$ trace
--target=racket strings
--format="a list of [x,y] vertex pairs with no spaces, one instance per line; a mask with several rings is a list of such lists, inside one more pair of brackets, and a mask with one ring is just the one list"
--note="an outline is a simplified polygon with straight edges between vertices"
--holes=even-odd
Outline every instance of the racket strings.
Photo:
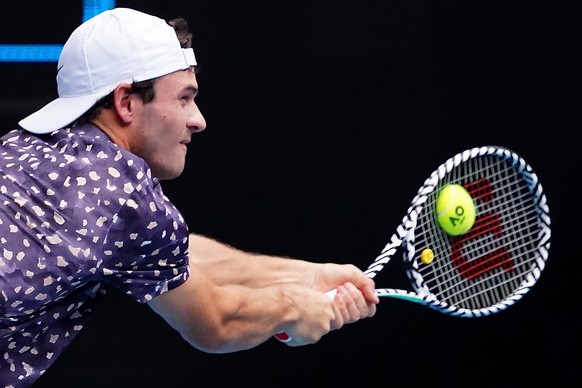
[[[512,257],[520,258],[520,252],[527,252],[531,253],[537,249],[535,242],[538,238],[538,229],[532,229],[532,223],[537,221],[537,217],[530,217],[521,224],[516,225],[511,231],[495,238],[491,238],[488,236],[480,236],[483,238],[475,238],[463,239],[455,243],[455,246],[462,245],[462,256],[466,258],[475,258],[489,256],[493,253],[506,247],[513,254]],[[483,266],[488,268],[488,261],[493,262],[499,257],[493,256],[483,262]],[[425,267],[420,270],[426,269]]]
[[[475,281],[469,281],[463,276],[458,274],[458,269],[451,269],[446,273],[439,273],[431,279],[424,278],[426,287],[441,300],[445,301],[452,305],[461,305],[471,298],[482,298],[485,292],[485,300],[470,307],[473,308],[487,306],[505,299],[509,295],[516,289],[523,278],[523,274],[531,272],[531,264],[535,263],[535,257],[531,254],[535,253],[534,248],[528,252],[524,254],[529,256],[528,261],[521,261],[517,264],[512,263],[509,270],[505,270],[502,263],[498,263],[500,258],[507,263],[507,258],[502,254],[492,255],[485,262],[481,263],[482,269],[473,273]],[[494,290],[494,295],[490,297],[488,293]],[[493,261],[495,265],[488,263]],[[506,276],[511,273],[513,276]]]
[[[516,265],[512,265],[510,273],[514,275],[509,277],[505,276],[502,280],[499,280],[499,275],[491,272],[491,267],[484,271],[476,274],[477,280],[471,283],[461,278],[450,278],[451,275],[441,274],[431,280],[426,281],[426,285],[430,288],[434,295],[438,295],[440,299],[450,304],[460,305],[474,297],[485,298],[482,302],[472,306],[472,308],[483,307],[483,305],[490,305],[498,302],[504,299],[516,289],[521,281],[524,273],[529,273],[531,269],[530,264],[534,261],[531,257],[526,261],[522,261]],[[495,295],[491,299],[488,294],[492,290]],[[489,258],[492,260],[498,259],[500,255]],[[489,272],[490,276],[482,276]],[[534,253],[533,249],[528,253]]]
[[[491,245],[496,244],[500,246],[507,246],[511,244],[506,241],[527,240],[537,239],[535,236],[539,231],[537,224],[539,220],[535,207],[532,205],[524,208],[524,211],[519,211],[503,213],[501,219],[513,218],[518,220],[513,223],[513,227],[509,228],[510,232],[498,232],[498,236],[486,245]],[[470,257],[476,251],[483,248],[483,242],[477,237],[471,237],[484,235],[486,231],[491,231],[495,234],[495,230],[498,226],[498,220],[490,219],[485,222],[480,223],[477,227],[473,229],[466,239],[464,250],[465,249]],[[432,241],[430,232],[427,238],[427,229],[418,234],[419,241],[427,240]],[[422,225],[417,229],[423,229]],[[444,245],[448,246],[448,242]]]
[[[517,288],[521,285],[523,278],[522,274],[517,274],[511,278],[506,278],[500,282],[499,280],[490,278],[481,281],[477,284],[478,292],[472,291],[468,288],[460,290],[450,295],[455,300],[454,305],[461,306],[466,305],[466,308],[481,308],[495,304],[505,299],[510,295],[514,293]],[[529,269],[526,273],[530,273]]]
[[[538,244],[540,233],[540,212],[526,178],[526,171],[517,171],[514,163],[495,155],[473,158],[454,167],[441,180],[429,198],[423,212],[419,216],[414,245],[417,253],[428,247],[434,251],[436,259],[429,265],[420,264],[420,271],[416,260],[411,263],[414,271],[418,270],[422,278],[420,284],[409,271],[409,276],[416,284],[417,289],[428,289],[441,300],[451,305],[472,309],[484,308],[498,303],[514,293],[535,266],[538,254]],[[433,211],[438,189],[448,183],[459,183],[467,187],[474,183],[472,195],[476,200],[478,219],[481,223],[465,237],[450,240],[437,225]],[[487,214],[494,215],[487,218]]]

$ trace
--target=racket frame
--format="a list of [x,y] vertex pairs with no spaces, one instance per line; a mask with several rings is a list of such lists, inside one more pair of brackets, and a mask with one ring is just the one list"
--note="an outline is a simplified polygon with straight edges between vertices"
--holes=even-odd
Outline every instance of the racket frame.
[[[483,317],[499,312],[514,304],[524,296],[538,280],[548,258],[549,254],[551,235],[549,209],[545,194],[537,176],[527,162],[516,153],[506,148],[497,146],[484,146],[472,148],[457,154],[438,167],[425,181],[418,191],[401,223],[379,255],[365,271],[366,276],[374,278],[400,249],[404,249],[403,258],[407,274],[415,291],[389,288],[382,288],[376,289],[376,294],[381,297],[387,297],[405,300],[421,304],[446,314],[461,317]],[[524,278],[520,285],[508,296],[499,302],[487,307],[470,309],[454,306],[439,300],[427,287],[419,270],[414,242],[415,238],[415,230],[419,216],[424,208],[430,195],[434,193],[439,184],[452,170],[470,159],[489,155],[494,156],[511,163],[512,167],[524,178],[537,206],[540,223],[540,233],[536,249],[537,255],[533,268]]]

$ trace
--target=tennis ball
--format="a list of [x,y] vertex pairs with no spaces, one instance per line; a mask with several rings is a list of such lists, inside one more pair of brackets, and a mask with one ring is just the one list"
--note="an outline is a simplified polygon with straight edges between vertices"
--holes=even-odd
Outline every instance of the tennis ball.
[[421,261],[426,264],[431,264],[434,259],[434,252],[429,248],[425,248],[421,253]]
[[448,184],[439,193],[436,204],[436,209],[437,219],[440,226],[446,233],[452,236],[462,235],[470,230],[474,223],[476,215],[476,209],[472,198],[465,188],[458,184]]

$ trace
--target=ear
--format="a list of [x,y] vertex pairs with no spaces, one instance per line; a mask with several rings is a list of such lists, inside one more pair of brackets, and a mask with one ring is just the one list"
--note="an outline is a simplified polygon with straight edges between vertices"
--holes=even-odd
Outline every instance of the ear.
[[128,83],[122,83],[115,88],[113,92],[113,99],[114,107],[121,121],[125,123],[130,123],[133,119],[133,115],[132,104],[133,100],[131,91],[132,91],[131,85]]

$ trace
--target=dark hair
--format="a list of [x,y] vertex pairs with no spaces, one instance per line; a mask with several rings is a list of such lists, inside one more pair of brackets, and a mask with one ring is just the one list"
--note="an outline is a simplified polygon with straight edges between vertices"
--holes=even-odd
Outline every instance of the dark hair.
[[168,21],[168,24],[173,27],[176,33],[178,39],[182,48],[192,48],[192,34],[189,30],[188,25],[186,20],[180,17]]
[[[192,33],[189,31],[187,21],[181,17],[177,17],[168,21],[168,24],[173,27],[182,48],[192,48]],[[155,93],[154,84],[159,77],[149,80],[141,81],[132,83],[132,93],[136,94],[141,98],[144,103],[150,103],[155,97]],[[97,117],[102,110],[113,106],[113,91],[111,93],[101,98],[85,113],[77,120],[81,121],[90,121]],[[192,69],[197,73],[197,68]]]

